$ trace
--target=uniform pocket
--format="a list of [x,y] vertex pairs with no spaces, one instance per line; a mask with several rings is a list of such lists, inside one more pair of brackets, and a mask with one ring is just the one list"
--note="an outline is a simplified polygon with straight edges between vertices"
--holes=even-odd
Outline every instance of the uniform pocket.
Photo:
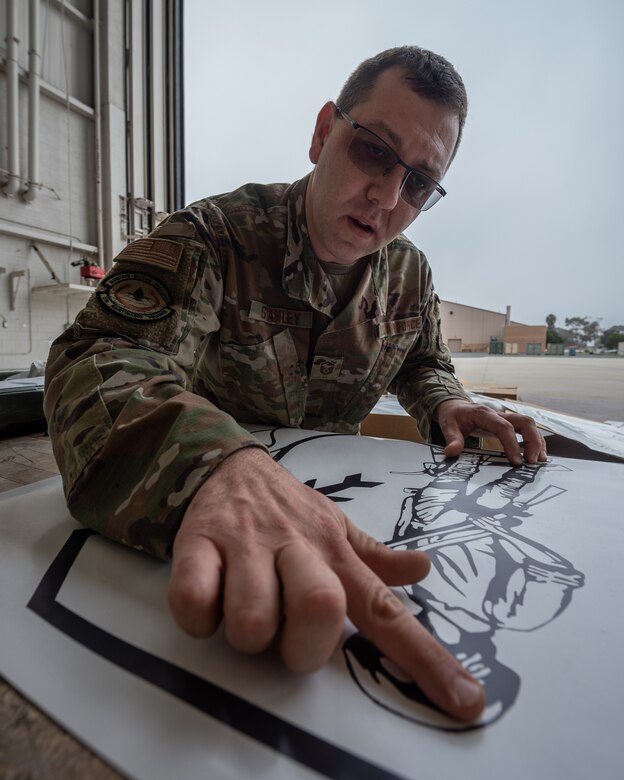
[[401,335],[395,335],[382,339],[381,347],[370,370],[347,399],[342,407],[341,416],[351,424],[358,424],[371,410],[392,381],[400,369],[406,356],[417,337],[416,333],[412,332]]
[[290,426],[299,426],[303,415],[303,385],[295,347],[290,333],[286,330],[259,344],[243,345],[231,342],[220,344],[220,369],[225,396],[220,401],[223,408],[239,420],[251,422],[265,422]]

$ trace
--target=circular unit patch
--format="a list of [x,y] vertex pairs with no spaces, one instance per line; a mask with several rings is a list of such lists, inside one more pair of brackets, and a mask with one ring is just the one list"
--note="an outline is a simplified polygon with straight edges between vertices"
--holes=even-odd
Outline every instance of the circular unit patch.
[[170,295],[162,284],[152,277],[139,273],[117,273],[105,280],[100,286],[96,292],[97,297],[101,304],[118,315],[128,319],[151,322],[167,318],[173,314]]

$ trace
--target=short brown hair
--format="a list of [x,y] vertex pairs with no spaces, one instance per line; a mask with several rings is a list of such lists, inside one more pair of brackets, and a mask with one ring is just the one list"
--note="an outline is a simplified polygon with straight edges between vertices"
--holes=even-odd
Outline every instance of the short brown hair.
[[395,67],[402,69],[406,80],[411,86],[414,92],[425,98],[444,105],[457,115],[459,122],[459,132],[452,159],[458,148],[466,118],[468,102],[466,91],[463,81],[453,66],[444,57],[428,50],[413,46],[403,46],[386,50],[362,62],[350,76],[344,85],[337,99],[337,104],[343,111],[348,112],[357,104],[366,100],[373,88],[379,75],[388,69]]

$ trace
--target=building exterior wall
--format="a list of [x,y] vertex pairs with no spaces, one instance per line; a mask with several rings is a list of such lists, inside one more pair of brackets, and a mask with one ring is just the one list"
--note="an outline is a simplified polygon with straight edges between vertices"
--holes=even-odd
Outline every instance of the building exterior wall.
[[547,325],[540,325],[532,326],[513,323],[505,327],[504,332],[504,336],[505,350],[506,354],[541,354],[546,352],[546,343]]
[[453,352],[463,351],[476,352],[488,352],[491,339],[502,341],[508,313],[500,313],[442,300],[440,304],[442,334],[445,342]]
[[[85,257],[108,269],[115,255],[132,239],[151,229],[176,204],[171,203],[168,167],[163,163],[170,157],[169,109],[173,79],[166,56],[171,49],[170,0],[151,0],[149,7],[141,0],[40,0],[35,4],[38,23],[39,116],[37,125],[38,181],[30,183],[29,138],[30,86],[29,73],[30,31],[38,28],[31,20],[31,2],[0,0],[0,369],[24,369],[34,361],[46,359],[51,341],[63,331],[86,302],[92,289],[81,281],[79,262]],[[6,39],[17,40],[19,148],[18,192],[9,189],[9,116],[14,116],[7,98],[10,65],[7,54],[13,44]],[[35,199],[27,202],[23,195],[30,184],[34,184]],[[126,85],[126,48],[131,66],[131,86]],[[10,18],[16,19],[15,36],[8,35]]]
[[441,300],[440,304],[442,337],[452,352],[490,352],[498,354],[540,354],[546,352],[546,341],[547,325],[532,326],[510,321],[511,310],[507,305],[505,314],[457,303]]

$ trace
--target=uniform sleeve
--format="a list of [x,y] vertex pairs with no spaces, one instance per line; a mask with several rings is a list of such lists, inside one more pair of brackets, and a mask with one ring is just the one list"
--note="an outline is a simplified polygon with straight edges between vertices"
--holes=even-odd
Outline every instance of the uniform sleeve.
[[201,209],[190,209],[174,215],[147,238],[137,240],[124,249],[75,322],[52,346],[47,365],[44,409],[70,512],[77,520],[115,540],[163,558],[170,556],[171,546],[186,509],[197,489],[227,456],[242,447],[262,445],[211,401],[193,393],[194,365],[208,335],[218,330],[223,286],[220,246],[225,234]]
[[441,402],[452,399],[471,400],[455,375],[449,351],[443,342],[440,327],[440,309],[439,298],[433,289],[429,267],[423,256],[421,265],[422,281],[422,288],[425,292],[421,309],[422,327],[419,336],[407,356],[400,371],[390,386],[390,391],[396,394],[401,405],[417,422],[420,433],[425,440],[430,440],[432,423],[436,408]]

